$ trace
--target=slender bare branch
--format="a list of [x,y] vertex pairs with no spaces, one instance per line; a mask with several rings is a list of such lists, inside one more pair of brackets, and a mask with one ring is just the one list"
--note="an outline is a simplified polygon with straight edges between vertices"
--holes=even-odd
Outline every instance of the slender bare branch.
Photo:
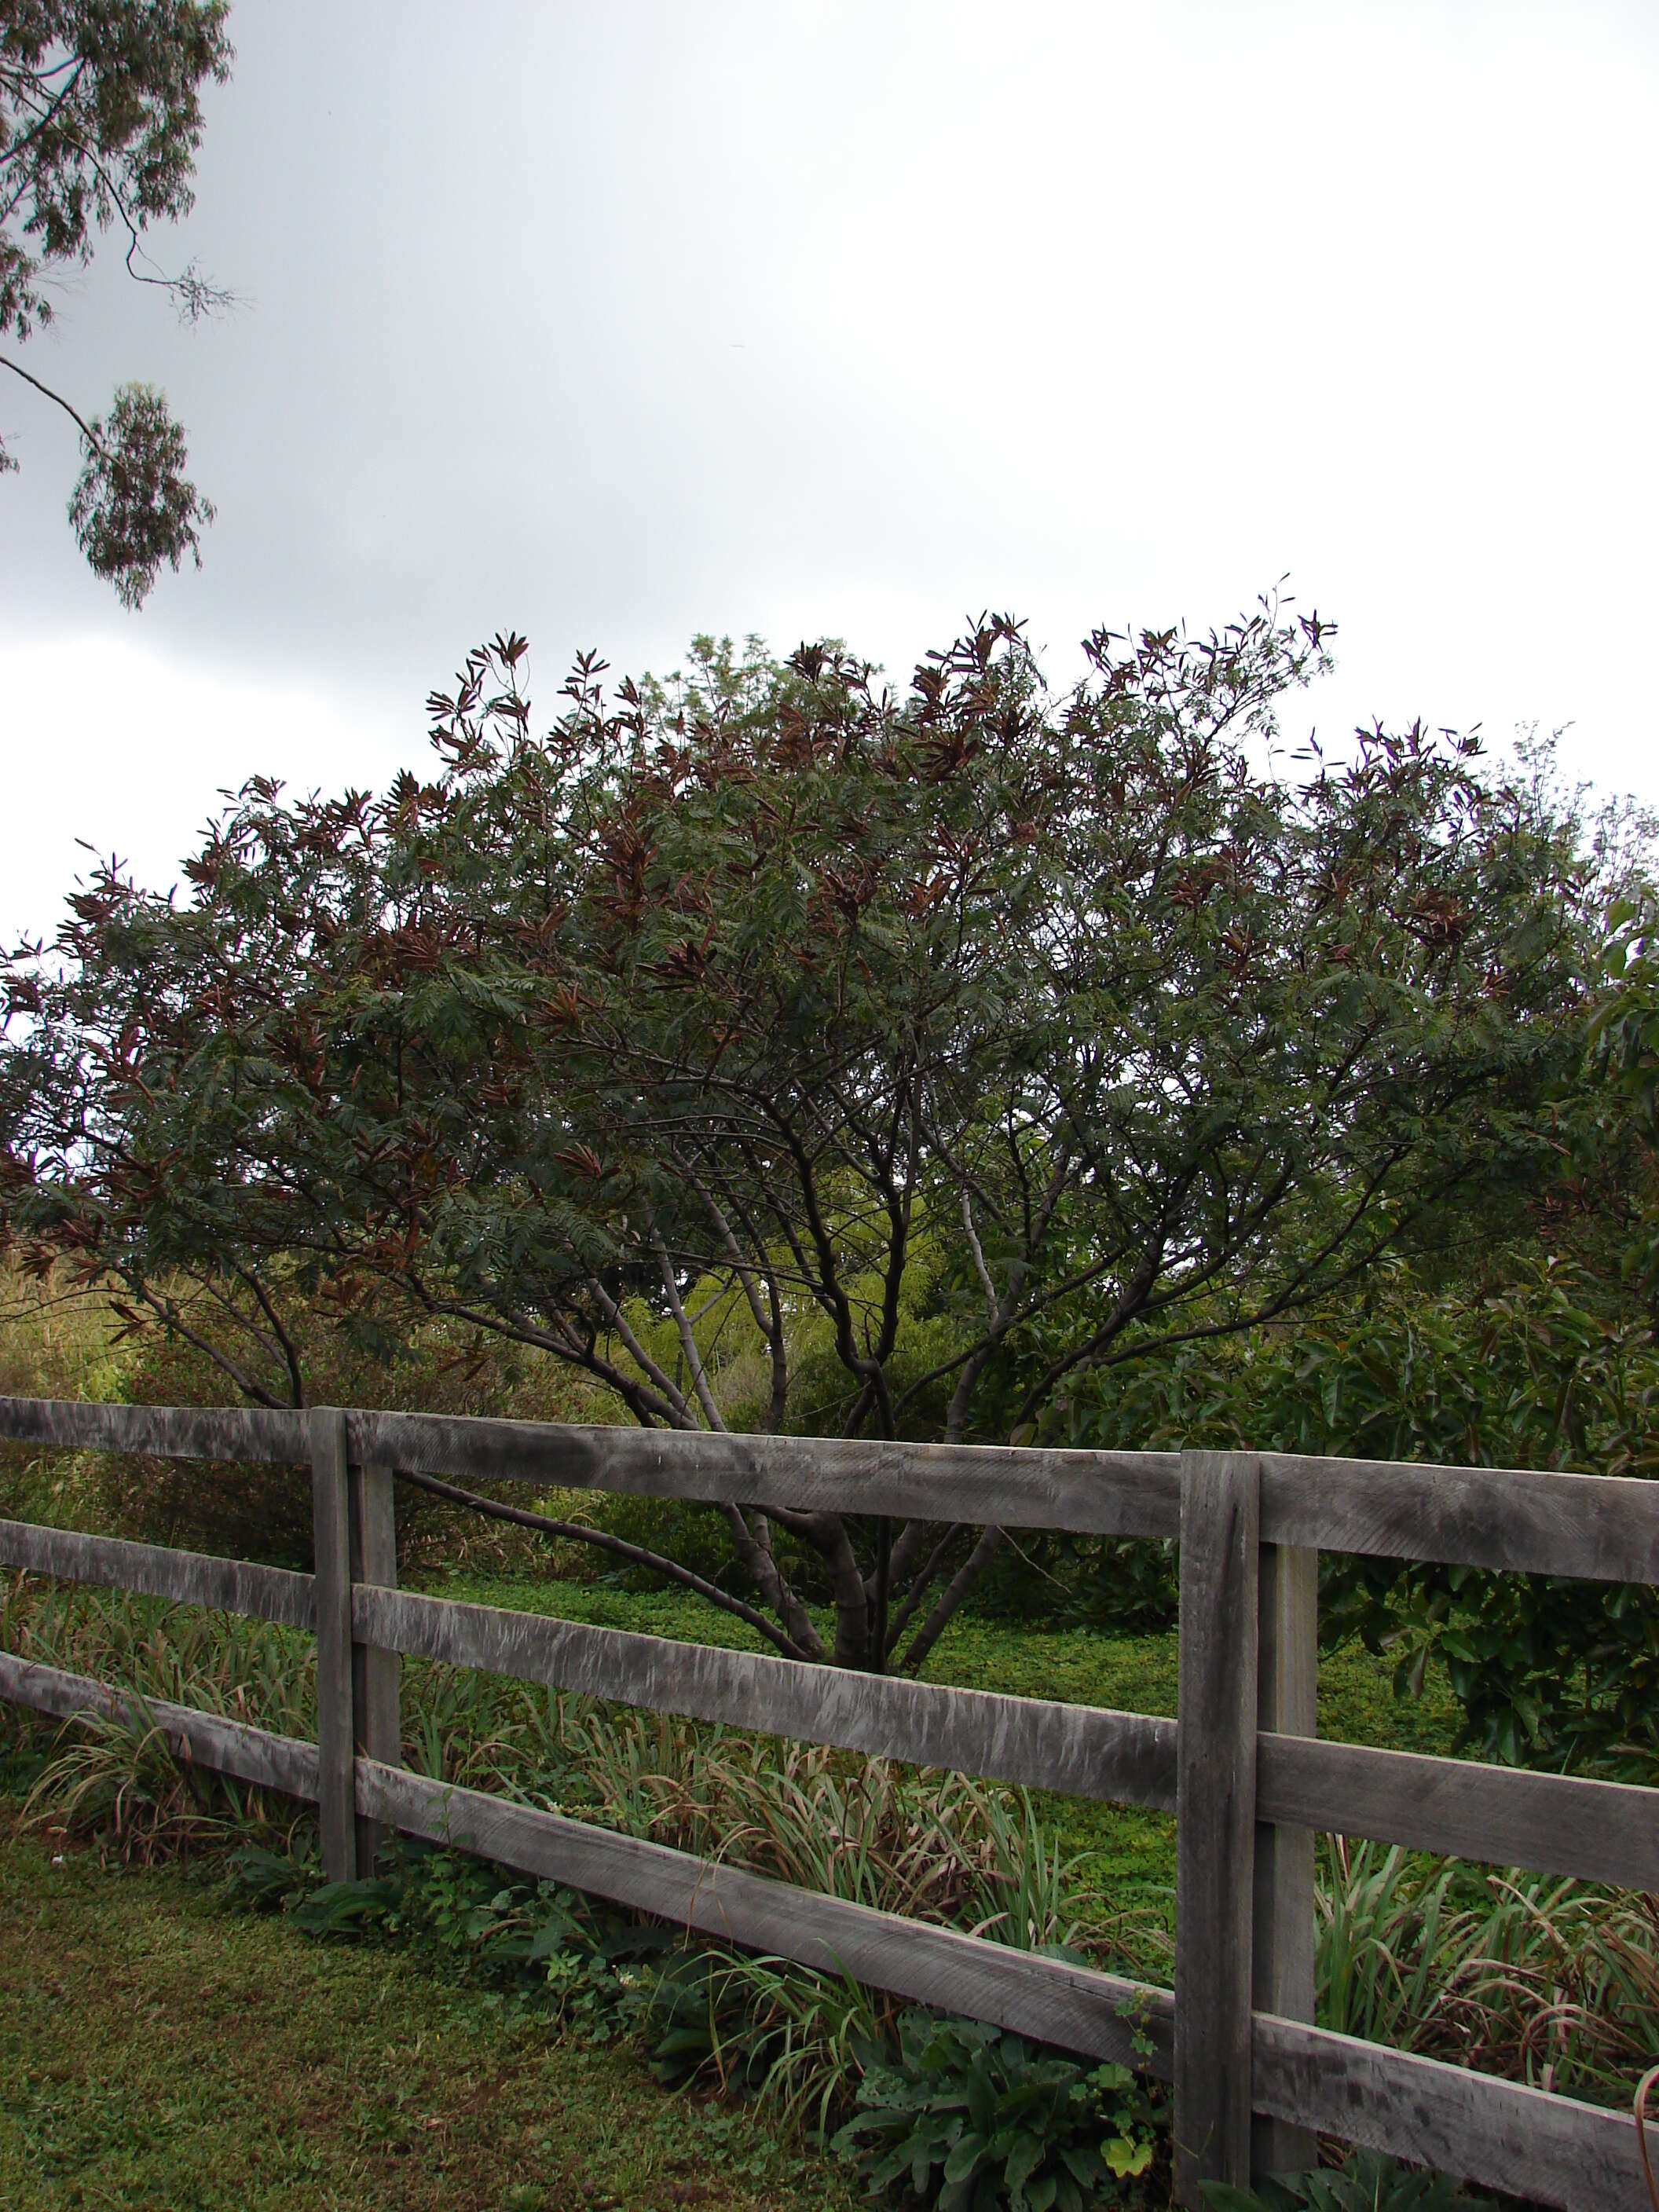
[[786,1656],[802,1660],[812,1656],[762,1613],[675,1561],[587,1524],[562,1520],[484,1498],[431,1475],[400,1468],[396,1470],[397,1479],[432,1495],[489,1517],[558,1538],[584,1543],[656,1573],[696,1593],[707,1601],[753,1627]]

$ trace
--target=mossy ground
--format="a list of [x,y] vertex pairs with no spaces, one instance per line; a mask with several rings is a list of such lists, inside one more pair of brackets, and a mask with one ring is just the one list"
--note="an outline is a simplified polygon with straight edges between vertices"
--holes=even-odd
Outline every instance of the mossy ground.
[[106,1868],[96,1855],[21,1832],[15,1807],[0,1801],[0,2201],[11,2212],[58,2212],[58,2207],[143,2208],[143,2212],[659,2212],[694,2204],[711,2212],[837,2212],[855,2200],[830,2160],[779,2146],[765,2116],[668,2094],[627,2048],[599,2049],[511,2018],[483,1991],[421,1953],[319,1943],[281,1920],[226,1908],[202,1875]]

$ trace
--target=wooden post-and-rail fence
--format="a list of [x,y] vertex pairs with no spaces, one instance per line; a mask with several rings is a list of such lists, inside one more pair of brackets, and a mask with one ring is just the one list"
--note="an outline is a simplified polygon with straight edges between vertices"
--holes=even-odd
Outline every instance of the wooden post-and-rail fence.
[[[1313,1833],[1322,1829],[1659,1893],[1659,1790],[1322,1741],[1316,1735],[1316,1569],[1321,1548],[1628,1583],[1659,1583],[1659,1482],[1261,1454],[1097,1452],[699,1435],[363,1412],[155,1408],[0,1399],[0,1441],[203,1461],[309,1465],[315,1503],[313,1575],[0,1520],[0,1564],[283,1623],[316,1635],[319,1723],[315,1745],[155,1700],[146,1708],[175,1745],[199,1764],[317,1802],[329,1877],[365,1869],[388,1828],[433,1839],[711,1935],[1096,2057],[1142,2064],[1173,2084],[1177,2201],[1200,2204],[1200,2183],[1311,2163],[1316,2134],[1329,2134],[1552,2206],[1640,2212],[1649,2204],[1632,2118],[1315,2027]],[[469,1480],[1180,1540],[1179,1719],[920,1684],[430,1598],[397,1589],[392,1486],[398,1469]],[[1177,1814],[1176,1982],[1172,1991],[886,1913],[403,1770],[397,1674],[400,1654],[466,1666],[658,1711]],[[131,1693],[0,1651],[0,1696],[52,1715],[125,1708]]]

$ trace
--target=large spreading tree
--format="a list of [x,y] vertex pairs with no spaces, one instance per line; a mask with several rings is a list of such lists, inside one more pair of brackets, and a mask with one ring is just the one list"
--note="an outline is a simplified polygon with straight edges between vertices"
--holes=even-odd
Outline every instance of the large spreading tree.
[[[0,367],[70,417],[79,434],[83,463],[70,501],[70,521],[89,565],[132,608],[143,604],[165,562],[177,571],[187,553],[199,562],[199,531],[213,520],[212,506],[188,477],[185,437],[159,390],[137,382],[118,386],[105,414],[90,416],[16,355],[54,317],[53,293],[65,271],[90,264],[100,236],[112,228],[126,237],[125,268],[138,282],[163,290],[187,320],[213,310],[228,297],[192,266],[169,274],[149,263],[144,243],[151,225],[180,219],[193,204],[192,176],[203,130],[202,88],[228,79],[233,52],[225,29],[229,0],[0,0]],[[0,436],[0,474],[18,465]]]
[[[118,1280],[130,1312],[191,1337],[254,1401],[305,1401],[304,1316],[322,1312],[388,1358],[433,1318],[578,1370],[641,1425],[1000,1441],[1062,1432],[1069,1394],[1179,1343],[1237,1334],[1306,1310],[1401,1242],[1443,1239],[1524,1184],[1548,1148],[1548,1097],[1571,1060],[1592,886],[1571,827],[1538,792],[1442,732],[1372,731],[1330,763],[1277,746],[1275,706],[1324,660],[1326,629],[1268,605],[1220,635],[1095,633],[1084,681],[1053,694],[1014,622],[987,620],[896,690],[838,647],[801,647],[786,664],[702,644],[683,680],[611,688],[597,659],[578,664],[550,733],[535,732],[517,637],[478,652],[433,709],[434,773],[331,799],[252,784],[187,865],[188,895],[159,897],[108,872],[78,893],[56,947],[14,957],[0,1078],[3,1228],[42,1265],[69,1254],[90,1279]],[[730,1509],[726,1585],[757,1598],[779,1649],[863,1667],[915,1668],[1002,1540],[998,1531]],[[834,1599],[827,1637],[805,1598]]]

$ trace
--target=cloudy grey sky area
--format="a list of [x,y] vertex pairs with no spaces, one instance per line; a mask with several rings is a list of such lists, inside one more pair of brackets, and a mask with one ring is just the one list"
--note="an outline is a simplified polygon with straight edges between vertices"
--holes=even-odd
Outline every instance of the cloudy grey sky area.
[[114,244],[62,290],[59,325],[26,356],[86,410],[129,377],[160,382],[190,432],[192,473],[219,506],[204,556],[132,617],[82,567],[63,518],[77,460],[73,429],[13,379],[0,386],[0,422],[22,471],[0,482],[0,930],[50,927],[88,841],[166,884],[222,787],[259,769],[331,787],[425,760],[423,701],[478,637],[514,625],[532,638],[533,686],[548,710],[571,653],[597,646],[619,670],[672,666],[695,630],[839,635],[899,672],[986,605],[1020,611],[1063,677],[1096,623],[1223,623],[1278,580],[1340,623],[1339,674],[1293,710],[1291,734],[1418,715],[1505,738],[1518,721],[1566,726],[1570,770],[1659,804],[1659,728],[1646,648],[1659,590],[1655,250],[1659,225],[1659,12],[1644,4],[1084,4],[842,0],[441,6],[404,0],[240,0],[234,81],[210,96],[195,214],[152,250],[170,268],[191,257],[240,296],[234,313],[191,331],[123,274]]

